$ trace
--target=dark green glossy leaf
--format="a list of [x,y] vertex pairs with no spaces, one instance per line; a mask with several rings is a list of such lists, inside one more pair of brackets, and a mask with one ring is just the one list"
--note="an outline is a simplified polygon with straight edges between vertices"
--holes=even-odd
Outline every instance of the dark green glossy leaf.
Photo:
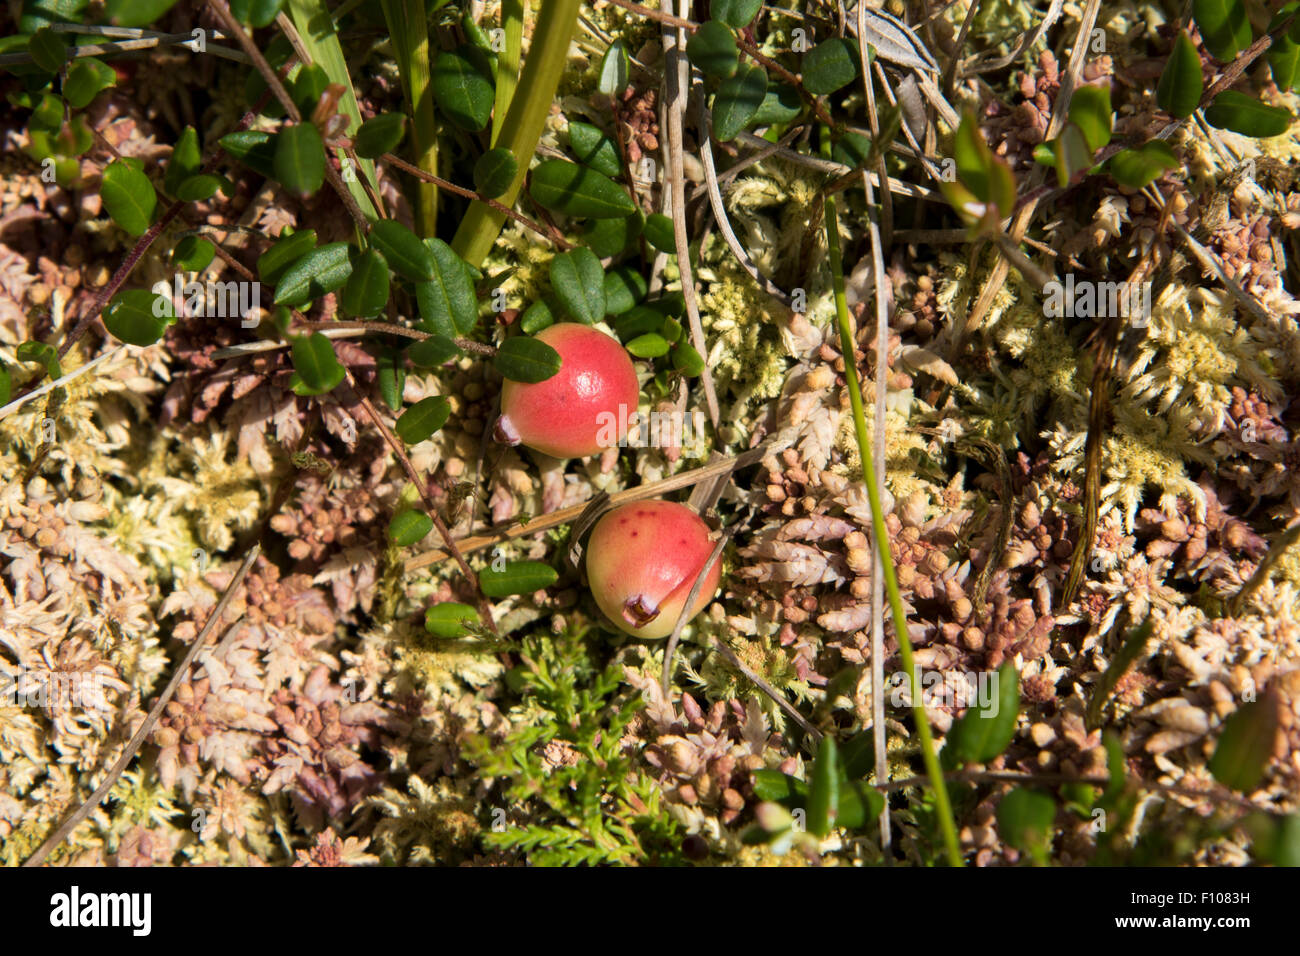
[[105,169],[102,178],[100,193],[105,208],[114,222],[131,235],[137,237],[144,234],[150,226],[157,201],[157,195],[151,182],[145,174],[123,160],[116,160]]
[[544,381],[555,375],[561,369],[561,357],[554,348],[539,340],[528,336],[514,336],[504,341],[494,357],[494,367],[505,378],[516,382],[533,383]]
[[322,246],[304,255],[285,271],[276,286],[274,302],[293,308],[301,306],[314,299],[343,287],[351,273],[350,245],[344,241]]
[[225,151],[257,173],[268,178],[274,178],[275,136],[269,132],[248,130],[229,134],[219,139],[219,144]]
[[405,134],[407,117],[401,112],[390,112],[378,115],[362,123],[353,138],[355,151],[359,157],[372,159],[391,152],[399,145]]
[[477,622],[478,618],[475,608],[466,604],[451,602],[444,602],[430,607],[426,610],[425,625],[426,631],[436,637],[444,639],[455,639],[468,635],[470,631],[467,625]]
[[626,191],[607,177],[587,167],[562,160],[545,160],[532,171],[529,194],[542,206],[570,216],[593,218],[623,218],[636,212],[636,207]]
[[116,72],[106,64],[92,57],[84,57],[75,61],[68,71],[67,78],[62,88],[63,96],[73,109],[82,109],[89,105],[100,92],[116,84]]
[[604,284],[604,273],[599,260],[591,250],[580,247],[554,256],[551,262],[549,272],[552,287],[564,310],[577,321],[589,325],[601,321],[606,313],[606,304]]
[[311,115],[330,81],[325,69],[318,64],[313,63],[300,69],[292,83],[292,99],[305,116]]
[[275,177],[289,192],[301,196],[313,195],[323,184],[325,172],[325,155],[320,133],[312,123],[305,121],[282,128],[276,138],[273,165]]
[[819,43],[804,55],[801,72],[804,88],[815,95],[824,95],[832,93],[851,83],[858,75],[858,53],[856,44],[844,37],[832,37]]
[[1178,119],[1186,118],[1196,109],[1204,89],[1200,58],[1194,44],[1185,31],[1181,31],[1176,39],[1169,58],[1162,73],[1157,89],[1157,102],[1161,109]]
[[616,39],[608,48],[602,59],[597,86],[599,93],[608,96],[620,96],[628,87],[630,71],[630,62],[625,43],[622,39]]
[[1293,117],[1286,109],[1267,105],[1252,97],[1233,90],[1227,90],[1217,95],[1204,112],[1205,120],[1214,127],[1227,129],[1248,137],[1265,138],[1285,134],[1290,127]]
[[762,104],[767,92],[767,76],[762,67],[751,64],[738,66],[736,73],[720,85],[713,104],[713,133],[720,142],[730,141],[749,124]]
[[452,51],[445,51],[439,54],[431,74],[431,85],[435,102],[442,113],[458,126],[473,133],[483,130],[491,117],[494,98],[493,78],[490,63],[483,51],[470,44],[465,44]]
[[0,406],[7,404],[10,401],[12,393],[12,376],[7,365],[2,361],[0,361]]
[[173,249],[172,262],[181,270],[196,272],[205,269],[211,262],[215,256],[215,247],[213,243],[199,236],[190,235],[182,238]]
[[1252,34],[1245,6],[1242,0],[1193,0],[1192,13],[1201,34],[1204,46],[1221,64],[1230,62],[1252,43]]
[[584,243],[600,258],[618,256],[642,233],[643,219],[639,213],[619,219],[599,219],[591,220],[583,234]]
[[1106,167],[1114,179],[1121,184],[1134,189],[1140,189],[1160,176],[1167,170],[1176,169],[1180,165],[1171,147],[1164,140],[1153,140],[1136,149],[1125,149],[1116,154],[1107,162]]
[[579,161],[605,176],[615,177],[621,174],[622,168],[616,143],[596,126],[572,120],[569,125],[570,148]]
[[676,254],[675,234],[673,221],[667,216],[657,212],[646,217],[643,233],[647,241],[658,250],[671,254]]
[[434,253],[409,229],[394,219],[378,220],[371,229],[370,238],[372,245],[381,252],[394,271],[413,282],[430,282],[435,275]]
[[629,266],[617,266],[604,274],[605,310],[607,315],[619,315],[628,311],[638,304],[647,295],[648,283],[639,271]]
[[730,28],[719,20],[709,20],[700,26],[687,42],[687,54],[693,64],[706,74],[721,79],[728,78],[735,73],[738,62],[738,51],[734,36]]
[[307,336],[295,337],[292,344],[292,362],[295,372],[293,379],[293,390],[300,395],[313,395],[326,393],[338,385],[345,378],[345,370],[338,360],[331,341],[319,331]]
[[813,766],[807,804],[807,831],[818,838],[824,839],[835,824],[839,813],[841,773],[837,745],[832,737],[826,736],[821,740]]
[[956,766],[962,763],[987,763],[1004,752],[1014,737],[1019,710],[1019,677],[1014,665],[1008,660],[996,671],[992,699],[985,705],[971,706],[951,728],[943,751],[945,755],[952,754],[950,766]]
[[513,182],[517,173],[518,165],[513,153],[504,147],[498,147],[487,152],[476,161],[473,172],[475,188],[478,193],[489,198],[496,198],[505,194]]
[[550,586],[559,578],[556,570],[547,564],[537,561],[515,561],[506,563],[504,569],[485,568],[479,572],[480,588],[485,595],[492,598],[500,598],[515,594],[527,594]]
[[275,287],[289,267],[315,248],[317,236],[315,230],[305,229],[280,238],[257,260],[257,269],[260,280]]
[[388,301],[390,289],[390,276],[389,267],[383,255],[376,249],[370,249],[357,256],[353,262],[352,270],[340,298],[340,305],[345,313],[361,317],[373,317],[383,312]]
[[119,293],[113,299],[104,313],[104,323],[109,332],[121,341],[138,346],[149,346],[160,340],[174,317],[173,302],[166,296],[155,295],[152,291],[137,289]]
[[408,445],[414,445],[426,440],[444,426],[450,414],[450,405],[447,398],[442,396],[431,396],[423,399],[405,410],[398,418],[394,426],[395,433]]
[[762,0],[711,0],[710,7],[710,16],[735,28],[740,29],[749,25],[762,7]]
[[1258,786],[1273,755],[1280,723],[1279,701],[1267,694],[1257,700],[1245,703],[1227,718],[1208,766],[1215,779],[1226,786],[1243,794],[1249,794]]
[[450,338],[469,335],[477,321],[477,302],[474,287],[463,260],[444,241],[435,238],[423,240],[433,256],[434,274],[430,281],[418,283],[415,288],[423,329]]
[[434,334],[412,345],[406,351],[406,355],[413,365],[420,368],[437,368],[463,353],[453,339],[440,335]]
[[420,511],[412,509],[398,513],[391,519],[388,529],[389,539],[396,545],[400,547],[407,547],[417,543],[427,536],[434,526],[430,516]]

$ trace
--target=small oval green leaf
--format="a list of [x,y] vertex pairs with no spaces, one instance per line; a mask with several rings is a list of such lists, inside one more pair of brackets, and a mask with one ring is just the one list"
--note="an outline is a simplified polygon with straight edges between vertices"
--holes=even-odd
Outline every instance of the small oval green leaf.
[[444,364],[462,353],[461,349],[452,339],[442,335],[432,334],[427,338],[413,344],[406,351],[406,355],[413,365],[419,368],[435,368]]
[[519,166],[513,154],[508,148],[498,147],[487,152],[476,161],[473,172],[475,188],[480,195],[490,198],[496,198],[505,194],[513,182]]
[[323,184],[325,172],[325,156],[321,136],[314,124],[304,121],[281,129],[276,138],[273,165],[275,177],[288,191],[299,196],[313,195]]
[[547,380],[560,371],[562,358],[554,348],[539,340],[528,336],[516,336],[505,340],[494,357],[494,367],[505,378],[516,382],[535,383]]
[[466,636],[470,633],[469,625],[478,621],[477,611],[470,605],[452,602],[444,602],[429,607],[426,612],[425,623],[426,631],[436,637],[444,639],[454,639]]
[[485,128],[491,116],[494,98],[494,87],[490,63],[482,50],[470,44],[464,44],[454,50],[441,52],[438,56],[431,75],[431,86],[437,106],[454,124],[470,132],[478,132]]
[[815,95],[826,95],[841,89],[857,78],[859,69],[857,45],[844,37],[832,37],[819,43],[804,55],[801,70],[801,76],[804,88]]
[[395,433],[408,445],[414,445],[426,440],[444,426],[450,414],[450,405],[447,398],[442,396],[431,396],[423,399],[405,410],[398,418],[394,426]]
[[1181,31],[1175,41],[1157,88],[1157,102],[1161,109],[1178,119],[1186,118],[1196,109],[1204,89],[1200,58],[1192,41],[1185,31]]
[[570,148],[579,161],[605,176],[615,177],[621,174],[622,169],[617,146],[614,141],[596,126],[572,120],[569,125]]
[[407,547],[417,543],[427,536],[434,526],[433,522],[428,515],[415,509],[411,509],[396,514],[391,520],[388,527],[388,533],[390,541],[400,547]]
[[474,287],[466,270],[466,264],[443,239],[424,239],[424,244],[432,256],[434,265],[433,276],[430,281],[418,283],[415,287],[418,307],[422,318],[421,326],[427,331],[451,338],[468,335],[478,320],[477,303]]
[[149,346],[160,340],[165,332],[168,324],[174,319],[174,306],[167,296],[155,295],[152,291],[136,289],[118,293],[104,312],[104,323],[109,332],[124,343],[140,346]]
[[1278,700],[1269,693],[1258,699],[1244,704],[1227,718],[1208,766],[1215,779],[1226,786],[1247,795],[1257,788],[1273,755],[1280,721]]
[[710,4],[710,16],[737,29],[743,28],[749,25],[758,13],[762,5],[762,0],[713,0]]
[[102,178],[100,193],[105,208],[114,222],[131,235],[137,237],[143,235],[149,228],[157,202],[157,195],[151,182],[143,172],[123,160],[116,160],[105,169]]
[[285,271],[276,286],[274,302],[293,308],[298,307],[314,299],[343,287],[351,273],[351,246],[344,241],[322,246],[304,255]]
[[627,192],[607,177],[587,167],[562,160],[544,160],[532,172],[529,190],[533,198],[542,206],[570,216],[593,218],[621,218],[636,212],[636,207]]
[[590,325],[602,320],[606,313],[604,274],[600,261],[592,251],[582,247],[553,256],[549,271],[552,288],[565,311],[578,322]]
[[382,253],[374,248],[359,254],[353,263],[351,273],[343,289],[339,303],[346,314],[362,317],[372,317],[381,313],[387,304],[390,290],[390,276],[389,267]]
[[767,90],[767,76],[762,67],[750,63],[739,67],[733,76],[722,82],[715,97],[713,107],[713,134],[721,143],[731,140],[749,124],[763,103]]
[[332,344],[328,338],[318,331],[308,336],[295,337],[292,344],[292,362],[295,372],[293,387],[298,395],[314,395],[326,393],[336,387],[345,378],[345,370],[338,360]]
[[1213,102],[1204,111],[1206,122],[1217,128],[1227,129],[1248,137],[1265,138],[1285,134],[1290,127],[1293,117],[1286,109],[1267,105],[1254,98],[1233,90],[1226,90],[1216,96]]
[[499,570],[489,567],[479,572],[480,588],[485,595],[492,598],[502,598],[510,595],[531,593],[551,586],[559,577],[554,568],[540,561],[515,561],[506,563],[505,567]]
[[707,75],[722,79],[726,79],[735,73],[738,62],[738,52],[734,36],[730,28],[724,23],[718,20],[708,20],[689,39],[687,45],[687,54],[692,63]]
[[390,112],[378,115],[362,123],[353,139],[355,151],[360,158],[373,159],[390,152],[399,145],[405,134],[407,117],[401,112]]
[[415,282],[429,282],[435,277],[435,266],[432,252],[410,229],[395,220],[386,219],[375,222],[369,237],[372,245],[381,252],[394,271],[400,275]]

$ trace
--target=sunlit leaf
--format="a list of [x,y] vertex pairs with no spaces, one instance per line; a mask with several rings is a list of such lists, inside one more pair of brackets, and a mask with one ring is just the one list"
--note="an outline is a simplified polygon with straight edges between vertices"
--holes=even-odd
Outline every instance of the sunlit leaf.
[[713,103],[713,133],[720,142],[730,141],[749,124],[763,103],[767,90],[767,74],[761,66],[746,64],[738,67],[736,73],[720,85]]
[[577,321],[590,325],[602,320],[607,312],[604,287],[604,273],[599,260],[591,250],[581,247],[553,256],[549,270],[552,288],[566,312]]
[[105,168],[101,181],[100,194],[105,208],[115,223],[133,236],[143,235],[149,228],[157,202],[156,192],[148,177],[140,170],[120,158]]
[[549,587],[558,579],[558,574],[554,568],[539,561],[515,561],[506,563],[503,569],[488,567],[479,572],[480,588],[485,595],[492,598],[500,598],[515,594],[526,594]]
[[423,399],[405,410],[398,418],[394,426],[395,433],[408,445],[414,445],[426,440],[443,427],[450,414],[450,404],[445,396],[431,396]]
[[399,547],[407,547],[417,543],[427,536],[434,526],[430,516],[420,511],[412,509],[398,513],[391,519],[388,529],[389,539]]
[[274,303],[292,307],[298,307],[314,299],[343,287],[351,273],[350,245],[344,241],[322,246],[304,255],[285,271],[276,285]]
[[636,212],[635,205],[624,189],[605,176],[588,167],[562,160],[545,160],[533,169],[529,188],[531,196],[542,206],[570,216],[593,218],[621,218]]
[[352,270],[340,297],[340,306],[346,314],[362,317],[372,317],[382,313],[388,301],[390,289],[390,275],[388,263],[378,249],[370,249],[357,256],[353,261]]
[[535,383],[547,380],[559,372],[562,363],[560,355],[554,348],[538,339],[526,335],[508,338],[502,344],[494,357],[494,367],[505,378],[512,381],[527,383]]
[[687,43],[687,54],[692,63],[706,74],[721,79],[728,78],[735,73],[738,62],[738,51],[734,36],[730,28],[720,20],[708,20],[693,33]]
[[301,196],[313,195],[323,184],[325,172],[325,158],[323,144],[320,133],[312,123],[305,121],[282,128],[276,138],[273,165],[275,177],[289,192]]

